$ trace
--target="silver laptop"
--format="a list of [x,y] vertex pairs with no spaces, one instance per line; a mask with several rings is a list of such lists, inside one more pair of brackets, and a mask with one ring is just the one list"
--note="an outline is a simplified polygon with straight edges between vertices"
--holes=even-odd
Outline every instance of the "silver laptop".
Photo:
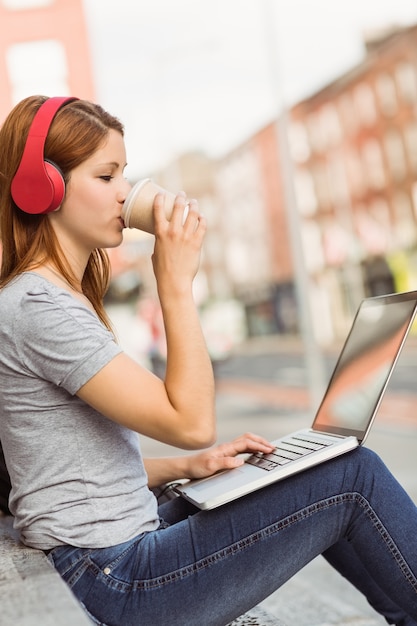
[[275,449],[271,454],[254,454],[248,457],[242,467],[221,472],[204,479],[189,481],[176,488],[178,493],[201,509],[211,509],[349,451],[363,444],[369,432],[391,375],[416,314],[417,302],[417,291],[366,298],[361,303],[334,369],[328,386],[311,427],[290,434],[274,441]]

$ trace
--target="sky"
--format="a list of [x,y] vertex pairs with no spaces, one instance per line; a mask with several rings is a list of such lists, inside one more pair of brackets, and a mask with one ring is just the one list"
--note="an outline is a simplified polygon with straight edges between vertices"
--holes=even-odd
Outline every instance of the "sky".
[[125,123],[129,177],[147,176],[184,152],[197,150],[215,158],[225,155],[277,116],[279,110],[307,97],[357,64],[364,57],[363,32],[393,25],[417,24],[417,0],[242,0],[103,0],[84,0],[91,47],[97,100]]

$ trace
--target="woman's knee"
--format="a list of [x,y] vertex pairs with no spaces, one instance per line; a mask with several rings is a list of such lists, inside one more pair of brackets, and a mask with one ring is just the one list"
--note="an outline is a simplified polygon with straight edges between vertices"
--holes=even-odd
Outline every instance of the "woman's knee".
[[383,485],[388,485],[394,480],[392,474],[378,454],[372,450],[364,446],[360,446],[350,454],[346,455],[346,478],[349,478],[350,486],[350,490],[360,493],[364,495],[373,493],[376,488],[383,488]]
[[364,446],[359,446],[355,451],[356,456],[360,463],[365,465],[366,467],[373,468],[380,468],[385,466],[382,460],[376,452]]

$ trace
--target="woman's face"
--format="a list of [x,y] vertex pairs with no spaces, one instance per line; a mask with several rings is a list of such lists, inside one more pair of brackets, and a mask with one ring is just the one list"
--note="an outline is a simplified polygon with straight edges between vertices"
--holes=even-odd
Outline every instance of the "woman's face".
[[109,248],[119,246],[123,239],[123,230],[124,226],[121,214],[123,203],[130,189],[130,185],[123,174],[126,163],[126,151],[123,137],[119,132],[110,129],[105,142],[91,157],[71,171],[64,200],[59,210],[49,214],[52,224],[63,248],[76,254],[80,252],[89,255],[94,248]]

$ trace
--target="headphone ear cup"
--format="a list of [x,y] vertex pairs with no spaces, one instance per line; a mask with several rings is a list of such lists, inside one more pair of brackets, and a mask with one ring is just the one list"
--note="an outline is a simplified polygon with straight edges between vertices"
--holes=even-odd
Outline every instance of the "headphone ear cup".
[[61,171],[58,166],[50,161],[46,160],[44,161],[45,167],[45,171],[50,182],[52,193],[52,198],[49,206],[42,213],[47,213],[55,211],[59,208],[64,198],[65,194],[65,182]]
[[44,158],[44,147],[50,126],[58,110],[68,103],[79,99],[74,97],[54,97],[46,100],[37,111],[32,121],[20,163],[11,183],[11,196],[17,207],[28,214],[44,214],[57,210],[63,201],[65,193],[65,182],[62,173],[56,164],[51,162]]
[[12,181],[11,190],[12,197],[17,206],[26,213],[35,214],[44,214],[55,211],[59,207],[63,200],[65,193],[65,184],[63,176],[58,166],[49,161],[45,160],[37,166],[36,172],[27,168],[21,173],[18,172]]

